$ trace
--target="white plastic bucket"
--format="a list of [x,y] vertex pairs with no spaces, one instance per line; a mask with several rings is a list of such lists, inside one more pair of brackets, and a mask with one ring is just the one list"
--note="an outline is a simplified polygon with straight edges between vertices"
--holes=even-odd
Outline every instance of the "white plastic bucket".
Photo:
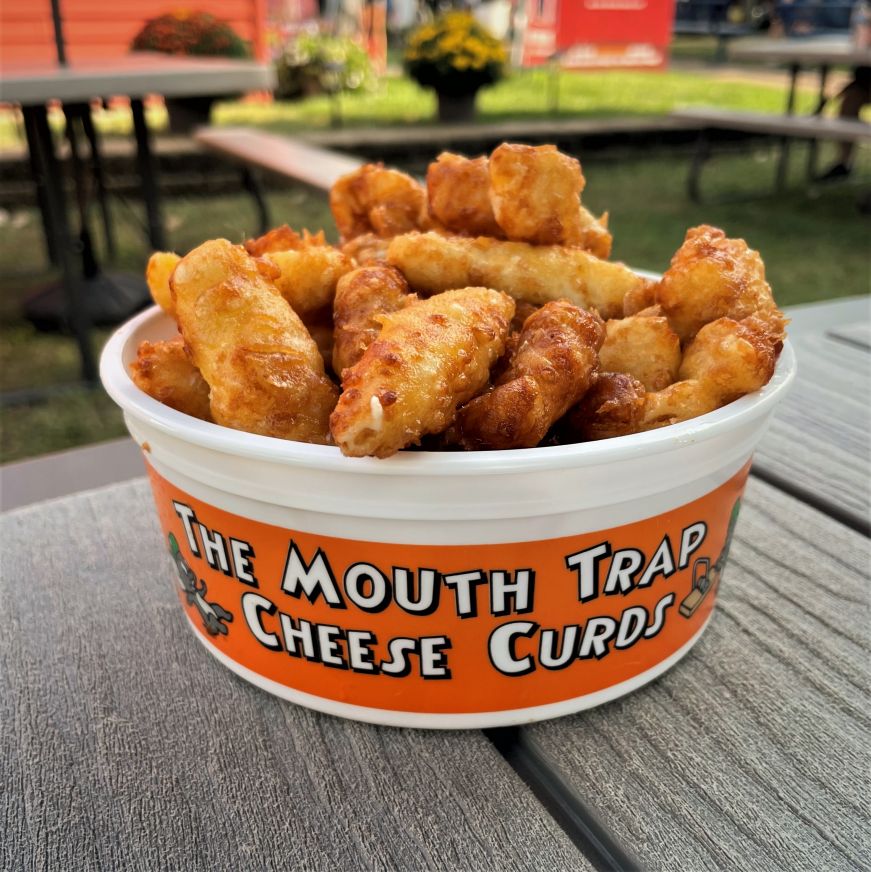
[[795,373],[795,358],[788,342],[766,388],[700,418],[651,432],[593,443],[509,451],[458,453],[404,452],[385,460],[345,458],[337,448],[290,442],[241,432],[193,419],[161,404],[137,389],[127,373],[140,341],[171,338],[176,325],[155,307],[123,325],[106,344],[101,361],[102,383],[124,412],[127,427],[145,452],[164,535],[176,562],[178,593],[195,634],[216,658],[245,679],[290,701],[341,717],[390,725],[436,728],[478,728],[518,724],[560,716],[612,700],[652,680],[680,659],[698,639],[711,615],[753,450]]

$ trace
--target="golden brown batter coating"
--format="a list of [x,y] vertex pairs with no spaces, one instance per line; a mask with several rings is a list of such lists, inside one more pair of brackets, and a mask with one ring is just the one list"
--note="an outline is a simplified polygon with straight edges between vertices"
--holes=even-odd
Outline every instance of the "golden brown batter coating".
[[410,176],[395,170],[387,169],[381,164],[367,164],[337,180],[330,192],[330,207],[336,224],[344,242],[366,233],[373,233],[382,237],[390,237],[418,229],[425,229],[428,225],[425,189]]
[[345,256],[351,258],[356,266],[386,265],[387,250],[389,243],[389,239],[382,238],[372,233],[365,233],[343,244],[340,249]]
[[504,143],[492,152],[489,162],[490,184],[490,199],[497,222],[509,239],[543,245],[562,244],[578,244],[583,232],[580,214],[580,195],[585,183],[578,161],[558,151],[554,145],[530,146]]
[[601,259],[607,259],[611,254],[613,239],[612,235],[608,229],[609,214],[605,211],[598,219],[581,204],[579,213],[580,225],[580,232],[578,238],[566,240],[568,244],[578,245]]
[[271,264],[252,259],[242,247],[220,239],[204,243],[182,259],[174,271],[171,284],[179,325],[191,358],[211,388],[211,414],[216,423],[253,433],[308,442],[328,441],[328,417],[336,402],[337,390],[325,374],[323,359],[303,323],[260,269],[275,271]]
[[646,393],[643,385],[629,374],[601,372],[595,382],[578,405],[571,409],[559,425],[563,442],[573,442],[604,439],[638,432],[643,418],[646,402]]
[[722,407],[744,395],[761,389],[773,375],[781,342],[750,319],[738,322],[730,318],[720,318],[702,327],[685,351],[679,374],[681,380],[659,392],[648,394],[642,429],[647,430],[690,419]]
[[750,249],[744,240],[727,238],[723,231],[706,225],[688,229],[684,242],[672,259],[671,266],[665,273],[655,291],[655,302],[661,305],[673,328],[685,344],[704,325],[723,316],[738,320],[754,315],[767,323],[771,334],[782,340],[786,321],[774,302],[771,289],[765,278],[765,267],[758,253]]
[[333,328],[332,305],[308,314],[302,319],[304,325],[315,342],[323,359],[327,372],[332,372],[333,334]]
[[502,237],[503,233],[496,221],[490,199],[490,181],[488,159],[483,156],[472,159],[444,151],[429,167],[427,173],[427,190],[430,215],[448,231],[464,235]]
[[661,427],[691,419],[715,410],[746,394],[758,390],[768,383],[774,372],[780,343],[750,319],[740,323],[728,318],[721,318],[702,327],[686,349],[679,373],[679,380],[659,391],[643,393],[643,386],[629,376],[619,379],[612,374],[600,376],[600,384],[569,414],[573,431],[588,439],[607,438]]
[[155,342],[144,341],[138,347],[137,358],[130,366],[131,376],[137,387],[158,401],[185,414],[211,422],[209,386],[187,356],[182,337],[170,340]]
[[503,291],[533,304],[543,304],[552,300],[565,299],[584,309],[596,309],[603,318],[621,317],[625,293],[646,283],[623,264],[600,260],[585,250],[560,246],[548,246],[497,240],[485,237],[471,238],[430,233],[405,234],[392,239],[388,251],[388,262],[403,273],[414,291],[426,294],[438,293],[451,288],[480,285]]
[[174,317],[175,313],[170,287],[170,277],[175,267],[182,258],[173,252],[154,252],[149,258],[146,269],[146,281],[153,300],[158,305],[166,312]]
[[600,352],[601,367],[604,371],[628,373],[641,382],[647,391],[657,391],[676,381],[681,363],[681,348],[679,339],[657,307],[641,314],[621,319],[609,320],[606,324],[606,336]]
[[549,302],[528,318],[520,334],[518,345],[506,370],[501,373],[492,390],[473,399],[459,410],[456,427],[456,439],[466,450],[524,448],[538,445],[553,424],[581,399],[595,379],[599,363],[597,354],[604,337],[604,324],[599,316],[585,311],[564,300]]
[[491,366],[502,353],[515,304],[509,296],[486,288],[466,288],[447,292],[379,317],[383,330],[355,365],[344,372],[342,396],[329,421],[334,439],[345,455],[387,457],[408,446],[419,442],[422,436],[443,431],[453,422],[457,407],[479,392],[488,380]]
[[304,228],[302,236],[285,224],[269,231],[261,237],[247,240],[244,244],[246,251],[253,256],[257,257],[277,251],[299,250],[315,246],[323,246],[327,245],[323,230],[314,235]]
[[623,315],[627,317],[641,312],[656,305],[656,292],[658,281],[650,279],[644,279],[642,284],[631,290],[624,296],[623,305]]
[[722,405],[715,391],[710,390],[706,382],[694,380],[682,380],[674,383],[661,391],[648,393],[645,399],[644,413],[637,427],[638,431],[650,430],[698,417],[714,410]]
[[357,269],[343,276],[339,281],[333,306],[334,340],[332,355],[332,367],[334,372],[340,375],[347,368],[354,365],[377,337],[381,330],[381,324],[376,317],[398,311],[416,299],[410,292],[406,281],[397,270],[386,266],[372,266]]
[[739,322],[729,318],[721,318],[704,326],[685,350],[679,374],[679,378],[703,381],[717,394],[720,406],[766,385],[773,375],[781,343],[757,325],[752,318]]
[[520,332],[529,317],[540,309],[541,306],[521,300],[516,300],[515,314],[512,320],[511,329],[512,332]]
[[303,248],[299,250],[274,251],[264,256],[278,267],[279,275],[274,281],[280,293],[303,320],[311,313],[332,305],[338,279],[353,268],[352,261],[336,248],[324,245]]

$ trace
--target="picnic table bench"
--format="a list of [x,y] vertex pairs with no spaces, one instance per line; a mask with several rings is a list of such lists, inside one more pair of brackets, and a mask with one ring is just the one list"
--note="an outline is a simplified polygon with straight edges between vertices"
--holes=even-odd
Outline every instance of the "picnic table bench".
[[[701,202],[701,172],[710,155],[710,144],[707,131],[721,129],[778,137],[782,140],[795,139],[812,141],[823,140],[860,143],[871,140],[871,124],[856,120],[824,117],[818,114],[804,116],[788,115],[771,115],[766,113],[731,110],[709,107],[690,107],[672,111],[671,118],[700,128],[700,132],[687,183],[688,196],[695,202]],[[777,190],[782,190],[785,184],[786,164],[782,159],[778,164],[775,183]]]
[[328,190],[341,175],[351,172],[364,162],[358,159],[302,142],[298,139],[244,127],[202,127],[195,132],[194,139],[201,146],[218,154],[241,167],[245,175],[246,186],[256,201],[260,220],[260,232],[265,233],[272,224],[268,207],[259,178],[259,171],[263,170],[286,178],[290,178],[319,189]]
[[[826,86],[830,67],[839,65],[853,68],[871,65],[871,49],[856,47],[848,35],[841,34],[782,39],[754,38],[740,41],[729,50],[732,59],[767,64],[785,64],[789,71],[789,81],[783,114],[724,110],[718,107],[694,107],[675,110],[670,117],[676,121],[698,127],[700,131],[688,178],[688,194],[693,201],[701,202],[700,179],[702,169],[710,154],[709,131],[716,129],[779,137],[780,154],[775,177],[775,191],[779,193],[786,187],[790,141],[797,139],[810,141],[806,176],[813,178],[816,165],[816,143],[822,140],[859,143],[871,139],[871,125],[858,120],[826,118],[821,115],[827,103]],[[810,114],[801,117],[795,114],[798,77],[803,68],[817,68],[819,80],[816,106]]]
[[[869,857],[868,735],[869,414],[871,407],[871,312],[865,298],[808,306],[791,311],[798,380],[758,450],[716,612],[706,634],[681,662],[653,684],[606,706],[561,719],[511,730],[428,732],[370,726],[317,714],[271,697],[235,677],[203,652],[174,600],[168,559],[139,462],[129,467],[130,480],[47,499],[3,514],[0,610],[0,774],[5,810],[0,869],[83,868],[493,870],[689,869],[858,869]],[[46,472],[57,475],[62,456],[47,461]]]

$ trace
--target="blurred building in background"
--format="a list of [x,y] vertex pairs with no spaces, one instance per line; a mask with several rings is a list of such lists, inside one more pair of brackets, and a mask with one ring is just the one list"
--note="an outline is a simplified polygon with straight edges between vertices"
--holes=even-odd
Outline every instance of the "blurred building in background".
[[[267,58],[266,33],[266,0],[183,0],[112,0],[60,0],[58,5],[62,24],[67,57],[72,61],[110,60],[129,53],[131,41],[148,20],[183,7],[191,11],[201,9],[227,21],[240,36],[251,44],[253,55],[261,60]],[[52,62],[57,57],[51,0],[3,0],[0,4],[0,51],[4,64]]]

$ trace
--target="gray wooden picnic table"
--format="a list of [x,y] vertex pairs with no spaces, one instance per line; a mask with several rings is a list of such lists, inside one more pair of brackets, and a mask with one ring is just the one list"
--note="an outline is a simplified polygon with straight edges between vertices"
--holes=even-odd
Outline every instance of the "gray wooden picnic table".
[[[170,589],[170,573],[146,482],[140,477],[23,506],[3,513],[0,612],[0,784],[4,827],[0,855],[2,869],[494,869],[817,870],[870,868],[868,629],[871,331],[868,298],[799,308],[790,313],[799,366],[796,384],[757,454],[717,611],[706,634],[686,658],[656,682],[616,702],[573,716],[518,729],[443,733],[382,728],[331,718],[285,703],[240,681],[207,656],[187,627]],[[64,488],[61,456],[3,469],[3,479],[20,491],[42,469]],[[116,444],[104,450],[121,473],[139,474]],[[71,462],[84,469],[82,452],[70,452]]]

